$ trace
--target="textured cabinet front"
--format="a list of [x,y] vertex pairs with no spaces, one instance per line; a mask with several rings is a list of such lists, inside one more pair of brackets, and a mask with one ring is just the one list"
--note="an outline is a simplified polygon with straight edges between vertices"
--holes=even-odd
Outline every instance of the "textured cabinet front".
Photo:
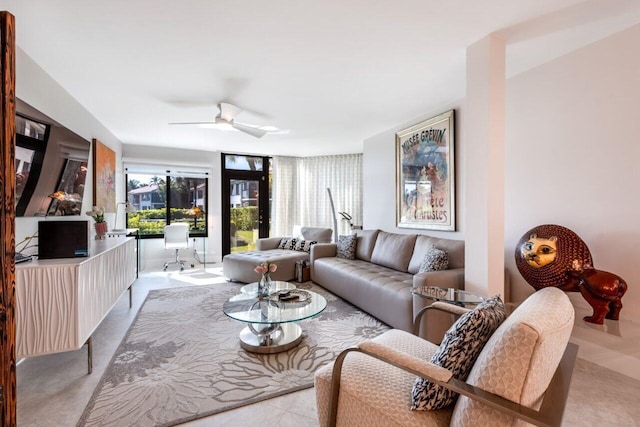
[[118,238],[94,243],[90,251],[94,255],[86,259],[52,260],[43,260],[16,267],[16,352],[18,358],[78,349],[82,347],[119,298],[135,280],[136,264],[134,238]]
[[77,277],[77,267],[72,265],[63,265],[44,268],[16,268],[16,353],[18,358],[30,355],[44,354],[56,351],[62,351],[75,349],[78,341],[77,328],[77,320],[74,314],[77,303],[76,289]]

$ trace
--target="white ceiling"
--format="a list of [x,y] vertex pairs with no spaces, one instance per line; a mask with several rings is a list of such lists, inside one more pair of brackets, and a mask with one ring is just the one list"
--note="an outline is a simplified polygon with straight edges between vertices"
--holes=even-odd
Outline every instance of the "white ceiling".
[[[507,40],[507,75],[513,75],[640,22],[640,0],[398,0],[394,1],[356,0],[252,0],[120,0],[98,1],[76,0],[0,0],[0,8],[16,14],[17,44],[124,143],[229,152],[300,156],[361,152],[364,139],[465,97],[465,48],[494,31]],[[217,102],[228,101],[245,109],[236,120],[257,125],[272,125],[290,132],[256,139],[243,133],[167,125],[171,122],[214,120]]]

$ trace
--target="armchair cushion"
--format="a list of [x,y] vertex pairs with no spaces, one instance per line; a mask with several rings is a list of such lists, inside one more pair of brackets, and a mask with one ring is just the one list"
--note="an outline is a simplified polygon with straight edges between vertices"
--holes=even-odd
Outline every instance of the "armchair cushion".
[[[454,377],[462,381],[466,379],[478,356],[486,343],[498,327],[504,320],[506,316],[505,309],[500,297],[496,295],[484,302],[474,309],[462,315],[446,333],[443,341],[438,350],[431,358],[431,363],[438,365],[451,371]],[[454,402],[458,394],[446,388],[435,384],[423,378],[417,378],[412,389],[412,410],[435,410],[443,408]]]
[[[348,356],[343,367],[340,389],[340,401],[338,407],[338,425],[347,426],[423,426],[441,427],[448,426],[453,407],[449,407],[442,410],[429,412],[408,410],[411,404],[411,398],[408,392],[415,378],[413,374],[391,367],[386,363],[366,355],[354,353]],[[437,346],[410,333],[399,330],[391,330],[373,339],[374,342],[418,358],[426,362],[437,350]],[[317,370],[315,376],[315,386],[318,414],[321,426],[328,425],[330,394],[333,362]]]

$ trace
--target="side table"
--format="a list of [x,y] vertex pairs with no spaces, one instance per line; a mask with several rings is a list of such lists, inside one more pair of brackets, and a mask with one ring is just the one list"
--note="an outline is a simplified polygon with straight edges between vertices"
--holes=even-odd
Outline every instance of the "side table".
[[[477,305],[481,303],[485,300],[485,297],[475,293],[455,288],[445,288],[430,286],[413,287],[411,293],[417,296],[435,301],[440,301],[463,307],[471,305]],[[427,305],[420,310],[415,316],[414,321],[414,334],[418,335],[419,331],[421,318],[426,311],[430,309],[438,309],[430,305]]]

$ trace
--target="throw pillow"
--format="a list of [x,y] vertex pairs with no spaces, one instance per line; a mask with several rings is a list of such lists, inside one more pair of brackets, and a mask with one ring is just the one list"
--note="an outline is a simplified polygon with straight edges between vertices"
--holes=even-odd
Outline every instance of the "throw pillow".
[[445,270],[448,269],[448,254],[446,251],[439,249],[432,245],[427,251],[418,272],[425,272]]
[[317,244],[317,241],[309,240],[299,240],[296,242],[295,249],[297,251],[303,251],[309,253],[312,245]]
[[356,247],[357,237],[354,233],[354,235],[341,235],[338,237],[337,248],[337,257],[340,258],[351,259],[355,259],[355,253]]
[[[467,377],[486,342],[506,317],[504,305],[499,296],[497,295],[480,304],[475,309],[463,314],[446,333],[443,341],[438,350],[432,357],[430,362],[450,370],[455,378],[464,381]],[[459,394],[435,384],[423,378],[417,378],[412,389],[412,410],[435,410],[443,408],[455,402]]]
[[291,250],[295,250],[297,239],[293,238],[282,238],[280,242],[278,248],[280,249]]

